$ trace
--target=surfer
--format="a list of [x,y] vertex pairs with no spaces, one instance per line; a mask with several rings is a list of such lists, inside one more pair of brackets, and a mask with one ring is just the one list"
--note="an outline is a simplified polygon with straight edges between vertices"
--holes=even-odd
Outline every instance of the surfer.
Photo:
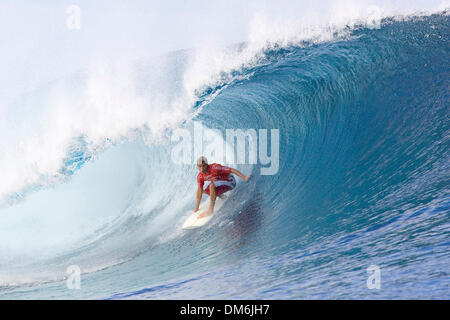
[[214,207],[217,196],[224,197],[224,193],[233,189],[236,184],[234,176],[231,174],[234,174],[246,181],[250,180],[251,175],[245,176],[237,170],[229,167],[223,166],[217,163],[208,164],[206,157],[202,156],[197,159],[197,166],[200,172],[197,177],[197,181],[198,185],[196,206],[193,212],[198,212],[203,193],[210,195],[210,205],[207,211],[201,214],[198,218],[202,218],[206,216],[211,215],[214,211]]

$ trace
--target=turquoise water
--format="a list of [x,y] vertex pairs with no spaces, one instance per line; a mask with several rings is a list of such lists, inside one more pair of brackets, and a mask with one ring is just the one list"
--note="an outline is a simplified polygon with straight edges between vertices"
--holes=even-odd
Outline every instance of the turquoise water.
[[[224,132],[226,128],[280,129],[279,172],[273,176],[259,175],[260,165],[238,165],[239,170],[254,176],[247,184],[239,183],[219,214],[203,229],[183,232],[179,227],[194,200],[195,166],[167,163],[173,145],[167,140],[149,147],[138,134],[135,139],[112,145],[95,157],[84,151],[82,137],[67,158],[64,174],[74,177],[66,184],[32,193],[26,203],[2,209],[5,213],[30,207],[40,208],[52,216],[51,210],[75,201],[97,213],[83,215],[83,220],[72,221],[69,214],[63,216],[73,228],[59,231],[63,234],[85,229],[84,239],[55,254],[40,251],[38,261],[30,254],[20,259],[1,261],[0,299],[54,298],[139,299],[444,299],[450,298],[449,256],[450,206],[449,183],[450,171],[449,132],[450,19],[443,14],[401,21],[385,20],[380,29],[356,28],[346,37],[320,43],[305,43],[266,50],[258,63],[244,67],[218,85],[206,88],[192,111],[193,118],[182,125],[189,128],[194,120]],[[66,284],[66,266],[74,264],[82,270],[80,290],[68,290]],[[381,289],[367,289],[368,266],[378,266],[381,273]],[[180,63],[173,68],[183,68],[184,54],[182,50],[171,57]],[[73,200],[71,190],[85,190],[89,186],[89,191]],[[109,189],[109,185],[122,185],[120,189]],[[50,207],[51,198],[61,203]]]

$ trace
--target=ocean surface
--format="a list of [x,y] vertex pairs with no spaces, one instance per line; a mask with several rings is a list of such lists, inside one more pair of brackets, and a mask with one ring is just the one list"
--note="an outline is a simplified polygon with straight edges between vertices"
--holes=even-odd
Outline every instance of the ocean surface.
[[[91,74],[80,71],[45,84],[17,98],[3,118],[12,129],[3,135],[1,162],[4,180],[0,182],[0,299],[450,299],[450,89],[450,20],[446,12],[401,18],[385,17],[373,26],[362,23],[291,41],[274,41],[256,49],[249,41],[227,46],[213,55],[222,62],[204,58],[196,49],[183,49],[112,69],[102,68]],[[279,169],[274,175],[261,175],[262,162],[228,164],[253,177],[247,182],[240,180],[222,208],[204,228],[182,231],[181,226],[195,204],[197,169],[194,162],[182,164],[173,162],[174,141],[170,138],[177,129],[191,130],[196,123],[217,131],[219,144],[227,129],[279,129]],[[74,270],[80,271],[80,289],[69,289]],[[373,270],[378,270],[379,288],[369,288]],[[150,107],[148,101],[161,107]]]

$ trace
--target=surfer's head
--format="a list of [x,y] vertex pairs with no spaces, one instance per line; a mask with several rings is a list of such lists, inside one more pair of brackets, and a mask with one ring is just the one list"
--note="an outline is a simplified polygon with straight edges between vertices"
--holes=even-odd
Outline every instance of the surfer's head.
[[206,173],[208,170],[208,163],[206,157],[202,156],[197,159],[197,166],[200,172]]

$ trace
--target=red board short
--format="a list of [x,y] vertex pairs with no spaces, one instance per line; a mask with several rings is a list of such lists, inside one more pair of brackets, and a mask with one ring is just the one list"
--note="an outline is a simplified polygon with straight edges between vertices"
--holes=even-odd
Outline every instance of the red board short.
[[[213,182],[216,188],[216,196],[219,196],[224,193],[231,190],[235,188],[236,183],[235,179],[233,175],[230,175],[230,181],[226,180],[218,180]],[[210,193],[210,181],[206,181],[204,186],[203,189],[205,193],[209,195]]]

